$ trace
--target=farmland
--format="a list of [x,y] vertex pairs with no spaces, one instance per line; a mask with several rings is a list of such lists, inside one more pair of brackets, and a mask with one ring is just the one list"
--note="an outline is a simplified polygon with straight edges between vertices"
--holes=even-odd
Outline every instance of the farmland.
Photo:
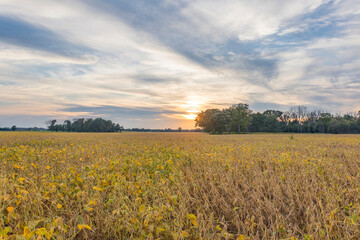
[[309,135],[271,134],[211,135],[195,133],[57,133],[6,132],[0,134],[0,235],[2,239],[360,239],[360,135]]

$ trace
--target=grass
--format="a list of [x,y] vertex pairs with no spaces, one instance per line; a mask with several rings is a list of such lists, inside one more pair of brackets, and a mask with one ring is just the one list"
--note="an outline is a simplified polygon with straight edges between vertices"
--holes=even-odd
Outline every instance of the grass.
[[286,134],[208,135],[197,133],[118,133],[110,134],[3,132],[0,137],[0,239],[360,239],[360,135],[294,135]]

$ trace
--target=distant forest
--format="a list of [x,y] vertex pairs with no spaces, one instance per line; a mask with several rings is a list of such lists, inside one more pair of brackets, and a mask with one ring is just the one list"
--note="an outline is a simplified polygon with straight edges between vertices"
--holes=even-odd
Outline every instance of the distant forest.
[[283,132],[306,133],[333,133],[337,134],[346,133],[360,133],[360,110],[358,113],[338,114],[334,115],[324,110],[310,110],[305,106],[290,107],[289,111],[284,112],[276,110],[267,110],[261,113],[252,111],[247,103],[240,103],[221,110],[219,109],[208,109],[199,113],[195,120],[195,126],[202,128],[205,132],[218,133],[222,133],[226,132],[231,133],[262,132]]
[[47,121],[48,129],[49,131],[66,132],[120,132],[124,131],[137,132],[201,132],[201,129],[194,129],[190,130],[186,129],[185,130],[180,127],[176,129],[167,128],[163,129],[158,129],[136,128],[132,128],[124,129],[124,127],[114,123],[110,120],[106,120],[101,118],[91,119],[93,118],[79,118],[72,121],[66,120],[62,123],[56,124],[57,120],[53,120]]
[[3,127],[0,127],[0,131],[14,131],[18,130],[16,126],[15,125],[10,128],[6,127],[1,128]]
[[[123,131],[144,132],[197,132],[202,131],[212,133],[237,133],[260,132],[278,132],[301,133],[332,133],[336,134],[349,133],[360,133],[360,110],[356,113],[338,114],[334,114],[320,109],[312,110],[305,106],[300,106],[292,107],[287,111],[283,112],[278,110],[267,110],[263,112],[253,112],[246,103],[238,103],[224,109],[207,109],[198,113],[195,122],[196,129],[184,130],[180,127],[176,129],[167,128],[160,129],[130,128],[126,129],[118,124],[114,123],[110,120],[99,118],[94,119],[90,118],[81,118],[70,120],[66,120],[62,123],[57,123],[57,120],[50,120],[46,122],[48,127],[47,130],[52,131],[71,132],[119,132]],[[11,128],[7,127],[0,128],[0,131],[42,131],[46,130],[42,128],[17,128],[14,124]]]
[[0,131],[46,131],[46,129],[45,128],[33,127],[23,127],[19,128],[14,125],[14,126],[10,127],[12,128],[6,127],[0,127]]
[[49,131],[53,131],[76,132],[120,132],[124,130],[123,126],[114,123],[110,120],[106,120],[101,118],[91,119],[93,118],[80,118],[78,119],[74,119],[73,121],[69,120],[65,120],[62,124],[56,124],[57,120],[51,120],[47,122],[48,128]]

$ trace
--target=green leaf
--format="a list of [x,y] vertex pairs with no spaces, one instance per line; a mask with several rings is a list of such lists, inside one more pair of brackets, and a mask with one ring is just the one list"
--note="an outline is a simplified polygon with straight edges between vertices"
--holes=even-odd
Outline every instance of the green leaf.
[[12,228],[11,227],[7,227],[0,232],[0,236],[5,236],[10,232],[12,232]]

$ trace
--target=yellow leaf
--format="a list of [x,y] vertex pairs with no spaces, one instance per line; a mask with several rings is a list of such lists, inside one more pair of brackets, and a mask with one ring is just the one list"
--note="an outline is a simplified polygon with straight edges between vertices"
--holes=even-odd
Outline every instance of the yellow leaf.
[[57,218],[56,218],[52,224],[53,226],[57,226],[58,222],[63,218],[59,217]]
[[85,228],[91,230],[91,227],[88,225],[83,225]]
[[22,190],[20,191],[24,194],[29,194],[29,192],[25,190]]
[[218,225],[216,225],[216,230],[221,231],[223,229]]
[[47,234],[47,230],[44,228],[40,228],[36,230],[36,234],[38,235],[42,235],[40,236],[45,235]]
[[36,230],[33,231],[28,233],[25,237],[27,239],[31,239],[34,234],[35,234]]
[[197,219],[195,215],[193,214],[188,214],[187,217],[196,228],[198,226],[197,221]]
[[196,220],[191,220],[191,222],[196,228],[198,225],[198,224]]
[[50,169],[51,168],[48,164],[46,167],[46,169]]
[[238,240],[245,240],[245,236],[243,235],[239,235],[237,239]]
[[145,206],[143,205],[142,204],[139,208],[139,213],[143,212],[145,210]]
[[83,224],[79,224],[78,226],[79,230],[82,230],[84,228],[91,230],[91,227],[89,225]]
[[29,227],[25,226],[24,229],[24,233],[22,234],[26,237],[30,232],[30,231]]
[[14,207],[7,207],[8,214],[9,213],[10,213],[14,211]]
[[54,232],[52,229],[50,232],[49,232],[45,235],[47,239],[48,240],[50,240]]
[[26,178],[19,178],[18,180],[20,184],[24,184],[23,183],[25,179]]
[[144,221],[144,225],[147,226],[148,226],[150,220],[148,216],[147,216]]
[[57,208],[59,209],[63,207],[62,206],[61,204],[57,204]]
[[169,177],[171,181],[174,181],[174,177],[171,173]]
[[186,231],[182,231],[182,236],[186,238],[187,237],[189,236],[189,233]]
[[94,186],[93,189],[99,191],[103,191],[103,189],[96,186]]
[[159,235],[159,233],[165,231],[165,229],[164,228],[160,228],[160,227],[156,229],[156,235]]

